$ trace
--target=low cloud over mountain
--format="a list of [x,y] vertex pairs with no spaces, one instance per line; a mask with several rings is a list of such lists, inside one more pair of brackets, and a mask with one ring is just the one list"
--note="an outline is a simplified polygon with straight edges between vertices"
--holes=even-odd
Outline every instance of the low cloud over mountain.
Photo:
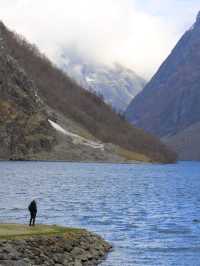
[[32,42],[37,44],[41,50],[47,54],[55,62],[59,62],[61,48],[71,46],[76,47],[82,55],[99,63],[110,64],[114,62],[118,62],[126,67],[131,68],[144,78],[150,78],[160,64],[170,51],[178,39],[183,29],[187,27],[197,9],[197,5],[196,1],[184,1],[169,1],[147,0],[143,1],[135,0],[76,0],[72,1],[68,0],[61,0],[57,1],[51,0],[36,1],[24,0],[0,0],[0,18],[11,28],[22,34]]

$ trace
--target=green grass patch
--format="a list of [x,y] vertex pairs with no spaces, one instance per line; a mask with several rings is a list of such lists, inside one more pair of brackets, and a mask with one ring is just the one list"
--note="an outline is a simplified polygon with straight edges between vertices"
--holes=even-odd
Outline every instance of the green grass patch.
[[144,162],[152,162],[152,160],[150,158],[143,154],[127,150],[120,147],[119,147],[117,151],[117,153],[121,156],[126,159],[127,162],[135,161]]
[[0,239],[12,239],[25,238],[37,236],[50,236],[63,235],[63,236],[71,238],[71,237],[77,235],[81,235],[79,234],[85,230],[82,229],[70,228],[54,225],[45,225],[41,224],[34,226],[36,227],[31,227],[27,225],[21,224],[0,224]]

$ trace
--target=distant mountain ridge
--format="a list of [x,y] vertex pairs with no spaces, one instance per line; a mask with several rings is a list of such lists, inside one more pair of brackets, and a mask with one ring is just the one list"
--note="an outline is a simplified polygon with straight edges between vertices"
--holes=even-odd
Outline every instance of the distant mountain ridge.
[[[135,97],[127,109],[125,115],[128,120],[143,129],[164,139],[172,147],[179,152],[179,158],[189,159],[192,158],[200,159],[200,154],[195,150],[200,148],[197,142],[197,136],[200,136],[199,127],[193,127],[193,130],[185,130],[200,121],[200,38],[200,12],[199,12],[195,23],[182,37],[169,56],[161,66],[150,82],[145,87],[142,92]],[[184,138],[188,138],[188,144],[191,143],[192,147],[187,145],[187,150],[190,150],[187,157],[187,152],[184,151],[185,141],[180,140],[183,130],[184,132]],[[189,141],[189,139],[192,139],[193,134],[195,134],[196,143]],[[195,156],[191,154],[193,149]],[[197,130],[198,134],[193,132]],[[172,143],[170,140],[172,138]]]
[[60,66],[68,75],[74,79],[84,88],[94,92],[98,95],[102,95],[106,103],[110,104],[114,109],[122,113],[127,107],[131,101],[144,87],[146,83],[144,79],[140,77],[133,71],[119,64],[115,64],[111,67],[107,66],[103,64],[91,62],[89,60],[83,59],[74,52],[70,51],[63,54]]

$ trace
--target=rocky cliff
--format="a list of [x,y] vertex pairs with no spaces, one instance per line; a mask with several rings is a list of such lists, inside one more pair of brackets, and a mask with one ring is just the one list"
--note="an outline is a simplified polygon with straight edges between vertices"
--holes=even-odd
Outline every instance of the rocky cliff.
[[[127,119],[139,127],[160,137],[167,137],[168,141],[170,137],[176,135],[183,131],[187,128],[200,121],[200,69],[200,14],[199,12],[195,24],[186,32],[152,79],[146,86],[142,92],[134,99],[127,109],[126,114]],[[188,134],[194,131],[188,130]],[[191,158],[191,153],[189,157],[185,156],[189,159]],[[198,155],[195,159],[200,159]],[[188,137],[193,137],[188,135]],[[175,146],[173,147],[177,150]]]
[[200,81],[200,19],[198,14],[196,22],[193,27],[186,32],[180,40],[169,56],[152,79],[143,90],[132,102],[126,111],[126,115],[129,120],[157,135],[162,136],[175,133],[180,130],[185,128],[189,125],[198,121],[200,116],[200,107],[199,103],[200,95],[199,85]]
[[44,105],[38,96],[36,86],[32,80],[30,80],[25,72],[19,65],[17,61],[8,53],[3,40],[1,40],[0,45],[1,45],[0,52],[0,148],[0,159],[28,159],[30,155],[43,151],[51,152],[53,146],[56,142],[55,133],[48,122],[46,112],[45,114]]

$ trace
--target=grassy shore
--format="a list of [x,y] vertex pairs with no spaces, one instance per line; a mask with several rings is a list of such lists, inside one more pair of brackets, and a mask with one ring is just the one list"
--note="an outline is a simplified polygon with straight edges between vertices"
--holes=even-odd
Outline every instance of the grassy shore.
[[0,224],[0,239],[9,239],[24,238],[36,236],[53,236],[60,235],[71,236],[74,234],[79,234],[83,231],[85,231],[83,229],[69,228],[64,227],[55,225],[46,225],[40,224],[33,227],[27,226],[29,225],[19,224]]

